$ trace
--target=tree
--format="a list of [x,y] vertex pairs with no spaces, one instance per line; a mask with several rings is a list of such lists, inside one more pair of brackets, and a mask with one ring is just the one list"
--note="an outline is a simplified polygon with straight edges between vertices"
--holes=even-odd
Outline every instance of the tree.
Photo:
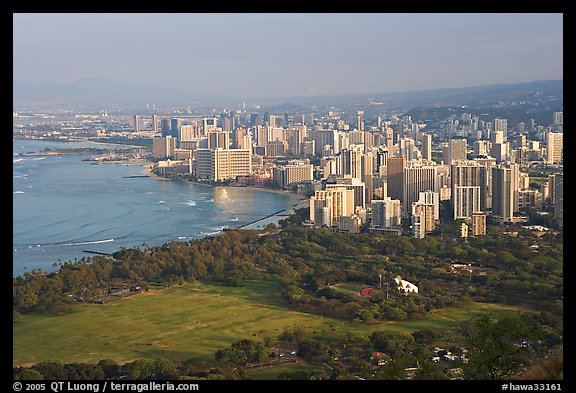
[[435,363],[432,363],[429,359],[424,359],[420,361],[420,366],[415,373],[414,378],[416,380],[442,380],[447,379],[441,366]]
[[33,366],[33,369],[39,372],[43,376],[45,380],[68,380],[68,373],[63,364],[59,362],[42,362]]
[[43,380],[44,378],[42,374],[36,370],[31,368],[15,368],[13,374],[13,380]]
[[520,318],[503,318],[497,321],[489,315],[472,319],[463,323],[460,330],[469,347],[469,362],[463,366],[465,378],[470,379],[488,379],[492,380],[506,378],[524,369],[529,363],[528,354],[525,349],[515,344],[530,337],[530,333],[525,321]]
[[307,361],[311,361],[318,358],[323,357],[326,355],[328,348],[329,347],[315,340],[305,339],[300,343],[298,347],[297,356],[298,356]]
[[120,375],[120,367],[117,362],[114,361],[109,359],[103,359],[98,362],[97,365],[102,369],[104,373],[106,378],[112,378],[116,377]]

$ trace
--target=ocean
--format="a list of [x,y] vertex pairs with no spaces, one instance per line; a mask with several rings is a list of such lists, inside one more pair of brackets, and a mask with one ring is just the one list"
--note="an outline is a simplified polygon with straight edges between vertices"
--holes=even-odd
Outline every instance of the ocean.
[[[284,209],[288,212],[299,201],[291,196],[247,188],[211,186],[182,181],[169,181],[146,176],[141,178],[146,167],[141,163],[102,163],[92,166],[90,161],[83,161],[92,155],[46,155],[36,156],[19,154],[41,151],[48,147],[56,148],[103,147],[107,145],[84,142],[53,142],[15,139],[13,143],[13,277],[35,269],[54,271],[53,264],[93,256],[85,251],[112,253],[123,247],[132,247],[144,244],[152,246],[175,240],[186,241],[220,233],[225,228],[232,228],[255,221]],[[276,222],[283,217],[274,216],[248,226],[246,228],[263,228],[267,223]]]

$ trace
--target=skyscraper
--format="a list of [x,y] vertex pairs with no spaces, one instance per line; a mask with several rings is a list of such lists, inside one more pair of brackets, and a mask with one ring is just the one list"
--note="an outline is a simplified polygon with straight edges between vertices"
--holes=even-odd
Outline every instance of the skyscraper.
[[251,159],[252,157],[250,149],[199,149],[195,152],[197,164],[197,178],[212,181],[219,181],[231,179],[235,179],[239,176],[247,176],[251,174]]
[[424,133],[422,137],[422,159],[424,160],[431,161],[432,159],[432,135]]
[[397,199],[403,202],[404,195],[403,194],[404,190],[403,186],[404,182],[404,174],[403,169],[406,164],[406,160],[405,157],[387,157],[387,187],[388,195],[392,199]]
[[178,138],[180,142],[185,141],[189,141],[196,140],[200,139],[200,131],[199,126],[195,125],[182,125],[179,129],[179,133]]
[[560,228],[563,228],[563,173],[558,173],[553,177],[555,178],[554,183],[554,218]]
[[548,132],[546,136],[547,144],[547,149],[546,162],[549,164],[560,163],[563,159],[563,133]]
[[140,115],[136,114],[134,116],[134,132],[139,132],[140,130]]
[[223,131],[211,131],[207,134],[208,138],[208,149],[219,149],[217,148],[225,149],[229,149],[230,143],[230,133]]
[[365,184],[359,180],[354,178],[336,178],[336,183],[327,183],[324,189],[328,190],[338,188],[344,188],[353,191],[352,197],[353,199],[352,205],[354,210],[358,207],[365,209]]
[[173,157],[176,147],[176,139],[169,136],[163,137],[154,137],[153,140],[152,153],[155,158],[168,158]]
[[158,132],[158,116],[157,114],[153,114],[152,117],[152,124],[153,130],[154,132]]
[[448,160],[444,162],[447,165],[451,165],[453,162],[458,161],[466,160],[467,156],[466,152],[467,150],[467,143],[466,139],[462,138],[452,138],[448,143]]
[[384,200],[371,200],[372,210],[372,217],[371,226],[376,227],[382,227],[387,228],[399,226],[401,225],[401,205],[399,200],[393,200],[388,197]]
[[411,161],[406,163],[406,165],[403,169],[403,197],[402,204],[405,212],[408,213],[411,211],[412,203],[418,201],[420,192],[430,191],[439,192],[437,178],[437,167],[428,162],[416,161]]
[[554,112],[553,115],[553,122],[552,120],[553,125],[563,125],[563,112]]
[[492,215],[502,222],[508,222],[513,220],[513,214],[515,210],[515,204],[517,204],[518,192],[517,186],[518,182],[519,172],[517,164],[503,164],[492,168],[492,184],[493,188],[492,205]]
[[339,154],[340,161],[339,170],[339,174],[344,177],[351,177],[356,179],[361,180],[362,176],[362,160],[363,150],[354,145],[349,149],[342,150]]
[[170,119],[164,118],[161,121],[162,137],[170,136],[171,134],[171,126]]
[[[330,220],[323,219],[322,221],[336,222],[337,218],[341,216],[351,216],[354,212],[354,208],[353,204],[354,198],[354,190],[348,190],[344,187],[336,187],[331,189],[315,191],[315,195],[310,198],[310,220],[316,224],[318,212],[318,207],[321,207],[314,201],[321,200],[331,200]],[[329,206],[321,206],[325,208]]]
[[406,161],[408,162],[413,160],[417,158],[416,155],[415,141],[412,138],[404,137],[399,140],[400,156],[402,156],[406,157]]
[[472,213],[481,212],[485,212],[487,208],[488,182],[487,166],[475,161],[458,161],[451,165],[451,187],[452,185],[451,197],[454,219],[465,218],[471,217]]
[[178,118],[172,118],[171,121],[171,136],[174,138],[178,138],[179,133],[179,129],[182,124],[182,119]]
[[508,132],[507,125],[507,119],[495,118],[494,120],[494,124],[493,131],[497,132],[502,130],[504,141],[507,139],[507,130]]

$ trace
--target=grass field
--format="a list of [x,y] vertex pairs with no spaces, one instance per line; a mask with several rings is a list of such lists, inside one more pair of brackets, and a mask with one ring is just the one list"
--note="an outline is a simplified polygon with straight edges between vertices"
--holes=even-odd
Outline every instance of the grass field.
[[80,305],[74,313],[58,316],[25,316],[13,323],[13,365],[31,365],[41,361],[56,360],[66,363],[76,362],[95,363],[102,359],[108,358],[123,363],[139,358],[166,358],[174,360],[183,360],[193,357],[213,358],[214,352],[242,338],[262,339],[266,336],[277,337],[285,327],[304,326],[310,333],[323,334],[344,333],[349,331],[368,336],[374,329],[408,333],[422,328],[451,329],[459,322],[485,312],[493,312],[498,315],[519,312],[519,308],[490,304],[474,303],[448,308],[431,313],[423,320],[366,324],[358,321],[346,321],[290,310],[279,295],[280,287],[276,280],[248,280],[246,287],[239,288],[199,283],[152,291],[103,305]]

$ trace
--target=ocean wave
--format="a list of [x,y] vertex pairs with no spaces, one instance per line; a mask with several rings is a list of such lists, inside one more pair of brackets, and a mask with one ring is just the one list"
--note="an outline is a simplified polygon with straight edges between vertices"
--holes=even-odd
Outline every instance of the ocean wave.
[[112,242],[115,240],[113,239],[104,239],[106,240],[89,241],[74,243],[67,243],[63,245],[65,246],[74,246],[83,245],[96,244]]
[[23,194],[26,192],[22,191],[14,191],[13,194]]
[[228,220],[230,222],[236,222],[240,219],[239,218],[237,215],[236,218]]
[[38,158],[34,158],[31,160],[43,160],[47,157],[36,157]]
[[161,204],[165,204],[167,203],[162,200],[160,200],[156,203]]
[[187,200],[187,202],[182,203],[185,204],[189,206],[193,206],[192,207],[196,206],[196,202],[192,200]]
[[23,161],[23,158],[19,158],[17,159],[13,159],[13,163],[18,163]]

